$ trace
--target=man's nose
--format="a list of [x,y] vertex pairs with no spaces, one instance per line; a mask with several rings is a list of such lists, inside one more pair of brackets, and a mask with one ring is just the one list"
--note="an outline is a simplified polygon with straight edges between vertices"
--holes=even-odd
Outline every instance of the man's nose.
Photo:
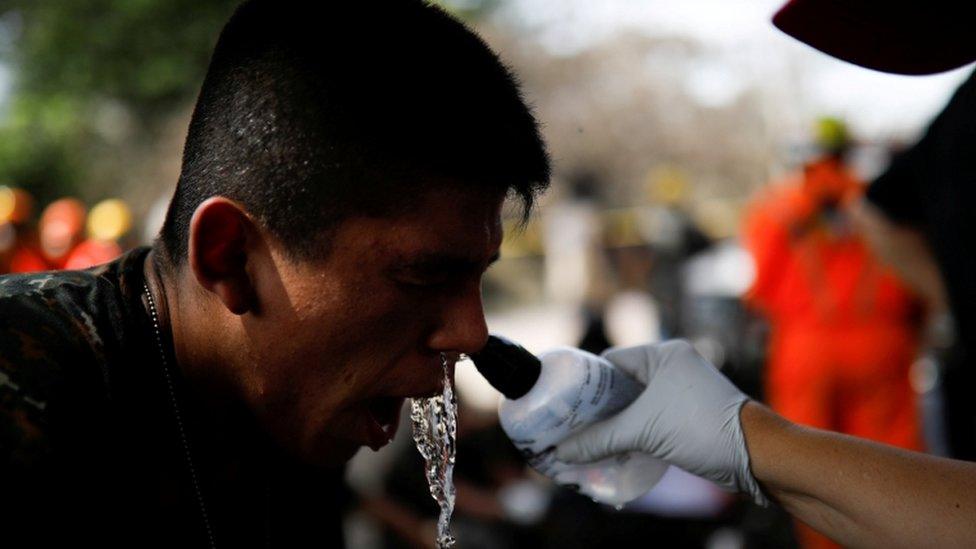
[[429,342],[429,347],[435,351],[444,352],[449,352],[453,351],[470,354],[481,350],[487,341],[488,331],[484,315],[480,283],[465,291],[455,299],[447,301],[443,312],[441,322],[437,330],[433,333]]

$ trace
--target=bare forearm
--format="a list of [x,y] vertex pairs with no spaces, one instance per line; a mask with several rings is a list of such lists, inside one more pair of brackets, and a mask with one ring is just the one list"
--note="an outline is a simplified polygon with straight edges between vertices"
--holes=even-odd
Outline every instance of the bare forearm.
[[924,235],[916,229],[895,224],[867,200],[863,200],[852,211],[858,229],[865,237],[873,253],[896,271],[903,281],[924,298],[930,311],[937,312],[945,309],[945,288],[935,259]]
[[869,546],[941,547],[976,546],[976,464],[943,459],[902,450],[838,434],[801,427],[790,423],[758,404],[750,403],[743,407],[741,416],[753,473],[767,491],[796,517],[845,545],[862,547]]

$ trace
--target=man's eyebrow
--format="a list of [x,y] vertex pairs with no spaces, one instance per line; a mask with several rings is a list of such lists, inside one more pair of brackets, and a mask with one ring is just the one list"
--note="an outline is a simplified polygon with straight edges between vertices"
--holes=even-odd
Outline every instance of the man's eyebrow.
[[439,270],[455,272],[479,271],[496,262],[500,257],[500,253],[496,251],[486,262],[479,259],[468,256],[452,254],[443,254],[439,253],[425,254],[414,257],[403,257],[394,263],[397,270],[413,270],[432,271]]

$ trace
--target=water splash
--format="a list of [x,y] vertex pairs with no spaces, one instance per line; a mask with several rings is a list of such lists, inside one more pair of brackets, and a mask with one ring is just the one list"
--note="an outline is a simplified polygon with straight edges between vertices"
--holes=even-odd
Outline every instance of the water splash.
[[449,522],[454,509],[455,495],[453,480],[456,447],[457,407],[446,356],[441,354],[443,373],[443,387],[442,394],[426,399],[411,399],[411,419],[413,426],[413,438],[418,449],[425,461],[425,473],[430,489],[430,493],[440,509],[440,513],[437,525],[437,544],[439,549],[450,548],[455,542],[449,531]]

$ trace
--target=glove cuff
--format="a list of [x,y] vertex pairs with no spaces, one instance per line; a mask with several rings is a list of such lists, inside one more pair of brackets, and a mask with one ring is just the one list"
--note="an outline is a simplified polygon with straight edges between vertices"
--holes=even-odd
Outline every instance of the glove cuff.
[[770,499],[765,495],[751,471],[750,458],[741,423],[742,407],[751,400],[743,394],[740,401],[736,405],[736,419],[733,423],[734,437],[739,447],[740,460],[735,475],[735,479],[738,490],[749,494],[754,502],[761,507],[769,507]]

